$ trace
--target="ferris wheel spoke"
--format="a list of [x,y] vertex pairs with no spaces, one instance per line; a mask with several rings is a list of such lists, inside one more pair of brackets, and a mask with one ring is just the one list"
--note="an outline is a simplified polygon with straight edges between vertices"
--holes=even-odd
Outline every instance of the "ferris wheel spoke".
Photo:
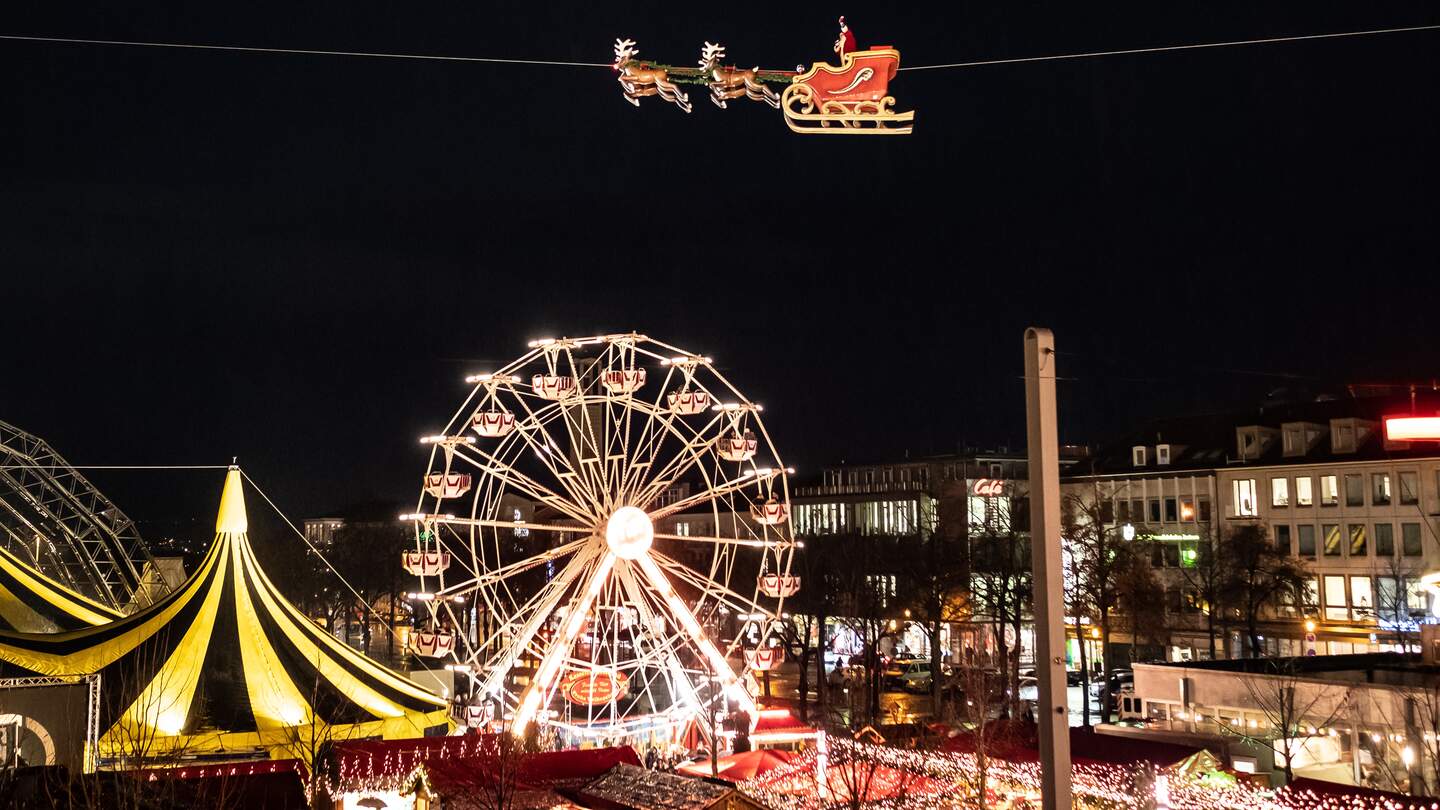
[[680,541],[684,541],[756,548],[777,549],[791,548],[797,545],[798,541],[748,539],[744,538],[732,538],[717,536],[684,535],[656,533],[653,538]]
[[[668,675],[667,686],[673,695],[676,690],[680,692],[682,699],[688,699],[697,709],[703,706],[697,693],[685,672],[674,645],[669,638],[664,638],[655,648]],[[632,565],[626,564],[621,566],[618,572],[621,582],[641,616],[642,626],[653,627],[655,620],[662,617],[651,611],[643,589],[637,584]]]
[[591,550],[583,549],[573,556],[562,572],[515,614],[526,618],[519,632],[485,676],[484,686],[487,693],[497,693],[508,673],[543,624],[548,620],[575,580],[595,562],[600,552],[592,546]]
[[563,454],[558,452],[558,446],[546,427],[547,423],[555,418],[565,419],[564,406],[557,406],[550,418],[539,418],[522,399],[522,405],[532,416],[535,429],[543,434],[544,444],[540,443],[531,433],[535,431],[524,429],[517,431],[525,443],[552,475],[575,501],[591,504],[599,514],[598,504],[599,499],[594,490]]
[[636,493],[635,502],[647,503],[704,459],[704,453],[721,434],[717,429],[713,436],[708,435],[712,429],[723,425],[723,413],[717,411],[716,415],[694,432],[693,436],[688,438],[681,434],[671,424],[669,433],[684,442],[683,446],[677,449],[674,458],[670,459],[661,469],[652,471],[650,476]]
[[746,487],[784,474],[785,470],[764,469],[747,471],[740,476],[674,502],[651,513],[652,520],[657,520],[681,512],[698,505],[744,489]]
[[763,611],[754,598],[745,596],[717,582],[712,578],[708,579],[684,564],[663,554],[652,551],[651,555],[664,570],[668,571],[692,586],[717,598],[726,597],[730,600],[730,607],[742,612],[750,612]]
[[[503,484],[508,484],[531,498],[583,522],[596,520],[599,515],[587,515],[578,508],[578,504],[566,499],[528,476],[503,463],[484,450],[472,446],[465,448],[457,448],[456,453],[477,467],[483,472],[494,477]],[[484,462],[467,456],[471,452],[479,454],[483,458]]]
[[525,731],[551,687],[594,603],[609,576],[616,558],[606,550],[576,598],[569,606],[569,611],[559,638],[552,640],[532,680],[525,688],[520,697],[520,705],[512,721],[511,734],[523,738]]
[[727,693],[741,704],[743,710],[752,717],[756,716],[753,698],[739,681],[724,655],[710,638],[706,636],[699,622],[678,594],[656,562],[648,555],[641,555],[637,561],[639,569],[663,597],[671,615],[690,636],[692,641],[723,685]]

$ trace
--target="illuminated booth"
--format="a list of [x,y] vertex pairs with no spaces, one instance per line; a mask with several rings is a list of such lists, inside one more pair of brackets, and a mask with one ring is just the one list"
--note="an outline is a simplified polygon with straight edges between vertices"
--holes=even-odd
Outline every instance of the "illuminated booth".
[[105,624],[122,617],[122,613],[78,593],[30,566],[0,545],[0,630],[28,633],[47,633],[69,631]]
[[227,473],[217,521],[215,542],[193,576],[181,587],[142,611],[98,626],[48,634],[0,632],[0,676],[8,678],[44,676],[66,678],[95,674],[100,676],[96,753],[101,761],[160,761],[182,755],[186,757],[266,755],[275,758],[304,756],[298,749],[319,739],[408,738],[450,731],[446,702],[417,684],[360,654],[320,629],[282,596],[258,565],[247,536],[248,525],[239,469]]

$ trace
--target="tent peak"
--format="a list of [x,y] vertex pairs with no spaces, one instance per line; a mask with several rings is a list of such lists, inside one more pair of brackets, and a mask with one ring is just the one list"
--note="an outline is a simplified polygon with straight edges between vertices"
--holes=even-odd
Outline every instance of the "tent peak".
[[216,526],[216,534],[236,534],[248,532],[248,520],[244,502],[241,473],[238,467],[232,465],[227,472],[224,487],[222,492]]

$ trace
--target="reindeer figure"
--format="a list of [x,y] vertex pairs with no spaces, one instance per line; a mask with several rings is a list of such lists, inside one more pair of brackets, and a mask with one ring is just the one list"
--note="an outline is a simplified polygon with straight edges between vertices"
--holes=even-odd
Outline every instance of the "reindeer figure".
[[759,67],[746,70],[720,66],[720,62],[725,56],[724,45],[705,42],[699,62],[701,75],[708,78],[707,83],[711,91],[710,100],[722,109],[727,108],[727,100],[745,97],[754,101],[762,101],[777,109],[780,105],[779,96],[758,79]]
[[625,98],[638,108],[640,96],[658,95],[664,100],[675,104],[686,113],[690,113],[692,109],[687,95],[674,83],[670,81],[665,68],[645,66],[634,58],[638,52],[634,41],[617,39],[614,48],[616,59],[614,66],[617,72],[617,78],[623,89]]

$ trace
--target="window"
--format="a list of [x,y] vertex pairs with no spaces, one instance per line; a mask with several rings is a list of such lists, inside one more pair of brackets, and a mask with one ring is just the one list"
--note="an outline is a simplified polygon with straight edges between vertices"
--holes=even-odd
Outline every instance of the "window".
[[1171,461],[1171,449],[1169,444],[1161,444],[1156,446],[1156,461],[1157,465],[1169,465]]
[[1311,525],[1300,525],[1297,530],[1298,546],[1298,556],[1302,557],[1315,558],[1316,554],[1316,543],[1315,526]]
[[1349,617],[1346,582],[1346,577],[1339,575],[1325,575],[1323,579],[1324,587],[1325,615],[1327,619],[1332,620],[1347,621]]
[[1388,505],[1391,501],[1391,492],[1390,475],[1387,473],[1376,473],[1372,475],[1372,505]]
[[1338,502],[1338,496],[1337,477],[1334,475],[1320,476],[1320,494],[1322,506],[1335,506]]
[[1350,576],[1351,604],[1355,610],[1355,619],[1373,616],[1374,606],[1371,579],[1367,576]]
[[1272,507],[1289,507],[1289,495],[1288,478],[1271,478]]
[[1170,588],[1165,591],[1165,611],[1172,615],[1177,615],[1181,612],[1182,600],[1182,590],[1177,588]]
[[1405,591],[1406,605],[1411,615],[1425,615],[1428,611],[1428,589],[1419,579],[1411,578],[1405,581]]
[[1109,500],[1103,500],[1100,504],[1100,521],[1105,524],[1115,523],[1115,514],[1114,503]]
[[1421,539],[1421,528],[1419,523],[1403,523],[1402,528],[1402,552],[1404,556],[1423,556],[1423,549]]
[[1003,478],[1003,465],[998,462],[990,463],[990,477],[994,479]]
[[1291,544],[1291,527],[1287,525],[1278,525],[1274,527],[1275,534],[1274,538],[1277,551],[1282,554],[1288,555],[1292,553]]
[[1142,467],[1146,465],[1147,461],[1146,447],[1142,446],[1134,446],[1132,449],[1132,458],[1133,466]]
[[1153,523],[1157,523],[1161,522],[1161,507],[1159,498],[1153,498],[1148,500],[1148,504],[1149,522]]
[[1313,505],[1312,479],[1308,476],[1295,478],[1296,502],[1296,506],[1308,507]]
[[1200,522],[1209,522],[1211,518],[1210,502],[1208,496],[1198,496],[1198,518]]
[[1174,522],[1178,521],[1178,516],[1177,499],[1174,497],[1166,497],[1164,500],[1165,518],[1166,522]]
[[1320,604],[1319,593],[1319,582],[1317,578],[1312,577],[1304,580],[1304,589],[1302,595],[1302,612],[1308,615],[1318,615],[1318,609]]
[[677,536],[690,536],[690,523],[682,521],[675,524],[675,532]]
[[1283,432],[1283,453],[1287,456],[1298,455],[1303,454],[1304,443],[1303,436],[1303,429],[1297,426],[1294,427],[1286,426]]
[[1156,542],[1152,549],[1152,567],[1180,567],[1180,550],[1178,544],[1167,542]]
[[1418,473],[1402,471],[1399,475],[1399,502],[1403,505],[1414,505],[1419,503],[1419,494]]
[[1180,506],[1180,520],[1187,522],[1194,522],[1196,517],[1196,512],[1193,500],[1190,498],[1182,498]]
[[1324,556],[1342,556],[1341,543],[1340,526],[1337,524],[1328,524],[1322,526],[1322,533],[1324,540]]
[[[1116,502],[1116,508],[1117,520],[1122,523],[1132,521],[1129,505],[1129,500],[1120,500]],[[1139,520],[1138,515],[1134,520]]]
[[1364,506],[1364,496],[1363,479],[1361,475],[1357,474],[1348,474],[1344,476],[1345,488],[1345,501],[1347,506]]
[[1354,557],[1366,556],[1367,552],[1367,543],[1366,528],[1365,524],[1350,524],[1349,529],[1350,545],[1349,556]]
[[1378,615],[1381,620],[1390,621],[1398,621],[1403,617],[1408,618],[1408,611],[1403,609],[1403,581],[1391,576],[1381,576],[1376,578],[1376,590]]
[[1253,517],[1258,516],[1258,501],[1256,495],[1256,479],[1237,479],[1232,483],[1234,512],[1237,517]]
[[1376,554],[1381,557],[1393,557],[1395,552],[1393,524],[1387,523],[1377,523],[1374,527],[1376,546]]

